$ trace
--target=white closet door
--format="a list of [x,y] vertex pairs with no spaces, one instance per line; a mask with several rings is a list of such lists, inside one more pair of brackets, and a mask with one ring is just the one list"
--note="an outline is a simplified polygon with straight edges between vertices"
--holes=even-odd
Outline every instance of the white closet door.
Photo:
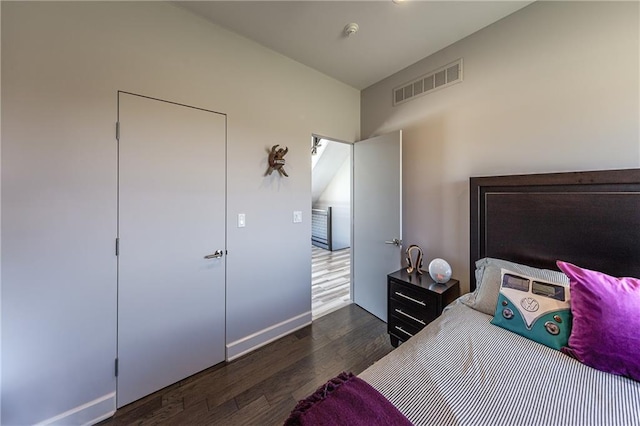
[[122,406],[224,360],[225,355],[225,256],[204,259],[217,251],[225,253],[225,175],[226,117],[222,114],[121,92],[119,96],[119,246],[118,269],[118,353],[117,406]]

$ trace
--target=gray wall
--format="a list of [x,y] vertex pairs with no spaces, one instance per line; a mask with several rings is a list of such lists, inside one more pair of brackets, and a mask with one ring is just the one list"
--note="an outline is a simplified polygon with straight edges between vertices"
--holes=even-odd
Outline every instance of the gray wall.
[[[116,339],[116,259],[113,252],[116,233],[116,148],[114,128],[117,115],[116,90],[124,90],[222,112],[228,114],[227,295],[227,346],[234,356],[311,320],[310,228],[311,180],[309,141],[314,132],[350,141],[359,139],[359,95],[358,91],[164,2],[2,2],[2,266],[2,420],[8,424],[30,424],[62,415],[61,422],[70,424],[92,421],[114,408]],[[288,145],[287,167],[290,178],[265,177],[267,150],[273,144]],[[303,211],[303,224],[292,224],[292,211]],[[246,213],[246,228],[236,228],[237,213]]]
[[[640,167],[639,84],[639,4],[635,2],[537,2],[364,90],[361,95],[362,138],[403,128],[403,241],[407,244],[418,244],[425,250],[426,264],[433,258],[442,257],[452,265],[454,275],[468,289],[469,266],[469,200],[468,180],[470,176]],[[464,81],[397,106],[392,106],[392,89],[459,58],[464,60]]]

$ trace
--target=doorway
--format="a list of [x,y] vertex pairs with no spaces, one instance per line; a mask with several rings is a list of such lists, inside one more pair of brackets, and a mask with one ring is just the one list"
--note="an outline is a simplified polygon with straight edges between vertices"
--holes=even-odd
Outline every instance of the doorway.
[[352,164],[352,144],[314,135],[311,141],[312,181],[312,233],[311,237],[312,253],[312,317],[315,319],[352,303],[351,290],[351,234]]

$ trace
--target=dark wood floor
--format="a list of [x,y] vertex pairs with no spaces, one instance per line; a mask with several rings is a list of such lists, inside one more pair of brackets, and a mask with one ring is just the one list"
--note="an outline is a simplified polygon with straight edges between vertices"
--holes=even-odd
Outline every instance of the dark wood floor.
[[103,421],[98,425],[148,425],[152,424],[185,425],[281,425],[297,402],[307,396],[329,379],[344,371],[350,371],[357,375],[392,350],[386,330],[386,324],[357,306],[353,304],[314,320],[313,324],[229,363],[222,363],[122,408],[110,419]]

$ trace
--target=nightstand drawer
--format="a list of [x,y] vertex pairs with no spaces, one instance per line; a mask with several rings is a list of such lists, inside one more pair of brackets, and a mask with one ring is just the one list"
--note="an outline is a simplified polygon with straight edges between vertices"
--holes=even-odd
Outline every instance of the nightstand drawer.
[[416,326],[409,323],[400,318],[393,316],[390,321],[388,327],[389,334],[393,334],[398,337],[401,341],[405,341],[411,337],[419,332],[425,326]]
[[390,300],[390,311],[391,315],[395,316],[417,327],[423,327],[435,319],[438,315],[435,303],[430,303],[425,307],[415,308],[415,305],[402,303],[395,300]]
[[430,298],[426,296],[426,293],[411,289],[409,286],[390,281],[390,295],[391,299],[413,306],[417,309],[424,309],[431,304],[430,302]]

